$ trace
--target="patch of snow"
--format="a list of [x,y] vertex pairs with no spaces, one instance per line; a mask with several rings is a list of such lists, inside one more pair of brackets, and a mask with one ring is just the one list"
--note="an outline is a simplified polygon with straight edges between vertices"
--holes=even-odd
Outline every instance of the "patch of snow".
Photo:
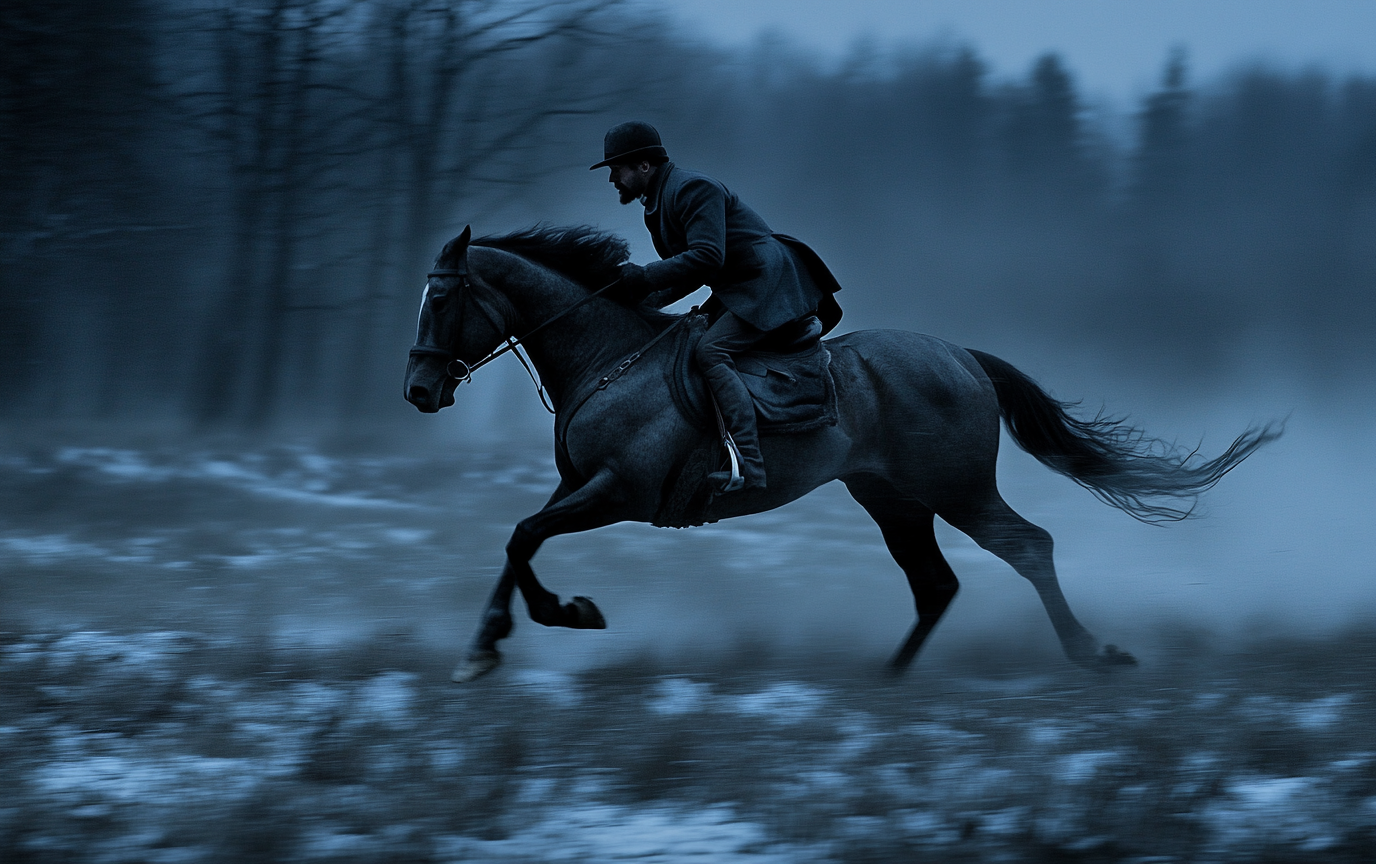
[[648,706],[654,713],[671,716],[702,711],[708,707],[711,693],[710,684],[694,682],[686,678],[674,677],[663,679],[656,683],[651,697],[648,701]]
[[961,838],[962,833],[958,826],[951,824],[941,814],[928,811],[909,811],[896,814],[899,827],[908,836],[928,844],[947,845],[958,842]]
[[414,725],[413,706],[416,694],[412,683],[419,677],[410,673],[386,672],[359,686],[356,693],[356,712],[353,721],[370,723],[396,730],[406,729]]
[[0,651],[0,665],[24,665],[43,658],[43,647],[41,643],[34,641],[21,641],[3,647]]
[[513,833],[508,839],[487,841],[461,836],[438,837],[434,852],[438,859],[455,862],[576,862],[653,861],[660,864],[790,864],[826,858],[820,851],[793,846],[769,845],[765,830],[756,823],[739,820],[729,807],[718,806],[692,810],[668,807],[634,808],[600,804],[587,804],[558,808],[539,823]]
[[1075,731],[1075,727],[1065,722],[1050,720],[1042,720],[1029,723],[1026,733],[1029,742],[1036,746],[1051,747],[1058,745],[1064,739]]
[[433,530],[424,529],[392,528],[383,532],[387,540],[398,545],[410,545],[422,543],[434,534]]
[[93,557],[104,558],[111,554],[108,550],[92,544],[75,541],[67,534],[19,535],[11,534],[0,538],[0,549],[5,551],[29,563],[41,564],[64,559]]
[[1192,701],[1192,707],[1199,710],[1205,710],[1213,708],[1217,706],[1227,698],[1225,694],[1211,692],[1209,693],[1202,693],[1195,695]]
[[375,838],[371,835],[351,833],[340,827],[329,827],[321,826],[306,830],[300,840],[300,854],[307,859],[350,857],[358,857],[370,852],[375,854],[379,852]]
[[566,673],[550,670],[527,669],[512,675],[514,683],[562,707],[571,707],[581,702],[581,695],[573,677]]
[[787,682],[774,685],[757,692],[733,697],[722,696],[719,701],[725,710],[742,715],[762,717],[776,723],[783,724],[797,723],[816,714],[826,702],[829,694],[827,690],[793,682]]
[[1354,699],[1353,694],[1339,694],[1299,704],[1293,707],[1294,722],[1301,727],[1312,730],[1320,730],[1333,726],[1341,719],[1342,709]]
[[850,776],[840,771],[820,769],[799,772],[795,775],[798,782],[821,789],[842,789],[850,785],[851,781]]
[[432,746],[429,752],[429,762],[431,770],[438,774],[448,774],[453,772],[462,764],[464,757],[463,751],[460,747],[450,744]]
[[1307,777],[1287,777],[1262,779],[1234,782],[1229,789],[1230,794],[1239,799],[1248,807],[1254,809],[1270,808],[1286,804],[1297,794],[1304,792],[1314,785],[1314,779]]
[[1020,834],[1026,830],[1030,808],[1026,807],[1011,807],[990,813],[984,814],[980,817],[980,831],[997,836],[1010,836]]
[[160,483],[175,479],[208,480],[224,483],[258,496],[340,508],[418,509],[416,505],[355,493],[329,492],[329,475],[338,474],[336,461],[317,454],[299,453],[296,461],[313,476],[303,477],[300,472],[287,472],[279,476],[272,476],[245,463],[261,462],[263,458],[250,455],[238,461],[204,456],[187,466],[153,466],[143,454],[134,451],[105,448],[63,448],[54,455],[57,462],[91,468],[122,481]]
[[1367,765],[1372,761],[1373,754],[1369,753],[1355,753],[1346,758],[1330,762],[1329,766],[1333,771],[1344,772],[1354,770]]
[[983,738],[982,734],[959,729],[943,722],[921,721],[908,726],[906,731],[925,739],[929,742],[951,747],[970,744]]
[[1340,842],[1336,831],[1320,817],[1332,808],[1328,796],[1316,777],[1264,777],[1236,780],[1229,784],[1226,795],[1209,803],[1200,814],[1200,819],[1213,830],[1215,845],[1224,848],[1263,848],[1269,844],[1291,844],[1305,851],[1322,851]]
[[42,793],[71,800],[74,807],[104,801],[166,805],[180,805],[188,802],[235,799],[247,796],[264,779],[273,773],[263,760],[176,755],[163,758],[98,755],[52,761],[40,766],[33,772],[32,783]]
[[136,451],[107,448],[63,448],[54,455],[57,462],[93,468],[103,473],[125,480],[138,480],[148,482],[162,482],[176,475],[175,469],[151,466],[144,456]]
[[1069,784],[1080,784],[1092,779],[1101,766],[1117,761],[1122,757],[1118,751],[1082,751],[1065,755],[1060,761],[1058,775],[1062,781]]
[[202,645],[204,640],[195,634],[176,631],[155,631],[139,634],[117,635],[96,631],[75,631],[59,638],[46,646],[45,653],[51,666],[60,670],[79,662],[109,664],[126,671],[134,671],[157,675],[172,674],[164,667],[173,656],[190,651]]

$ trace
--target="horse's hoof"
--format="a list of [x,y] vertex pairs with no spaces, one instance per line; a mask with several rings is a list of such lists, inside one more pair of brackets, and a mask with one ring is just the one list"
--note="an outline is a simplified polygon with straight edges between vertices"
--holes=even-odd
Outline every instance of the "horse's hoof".
[[1130,653],[1122,651],[1113,645],[1106,645],[1101,651],[1090,656],[1086,661],[1079,664],[1091,671],[1107,674],[1124,667],[1137,666],[1137,661]]
[[575,629],[606,629],[607,625],[605,618],[590,598],[576,595],[566,609],[572,613],[573,623],[568,625]]
[[1122,651],[1112,644],[1105,646],[1099,657],[1099,662],[1102,667],[1109,668],[1121,666],[1136,666],[1138,661],[1130,653]]
[[462,684],[468,683],[490,672],[500,664],[501,660],[499,652],[492,650],[472,651],[454,670],[451,675],[451,682]]

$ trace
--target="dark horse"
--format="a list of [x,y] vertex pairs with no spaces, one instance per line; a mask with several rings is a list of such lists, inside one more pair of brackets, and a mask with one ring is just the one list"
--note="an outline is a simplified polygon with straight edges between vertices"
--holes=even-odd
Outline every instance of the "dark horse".
[[[1048,467],[1073,479],[1106,502],[1144,521],[1185,518],[1191,510],[1170,503],[1199,495],[1280,431],[1268,426],[1250,428],[1214,460],[1197,459],[1114,419],[1079,420],[1016,368],[995,357],[917,333],[887,330],[855,332],[827,340],[839,412],[836,424],[799,434],[762,436],[770,485],[713,499],[706,514],[710,521],[774,509],[838,478],[878,524],[888,548],[908,579],[916,606],[917,623],[890,664],[896,671],[907,667],[958,591],[958,580],[936,544],[932,520],[936,514],[1013,567],[1035,586],[1069,660],[1095,670],[1136,662],[1129,654],[1104,647],[1076,620],[1057,582],[1049,533],[1021,517],[999,496],[995,473],[1001,416],[1013,441]],[[511,338],[567,313],[524,343],[554,403],[563,437],[555,459],[562,480],[543,509],[518,524],[506,547],[507,561],[469,654],[454,672],[454,681],[469,681],[500,663],[497,644],[513,627],[510,606],[513,588],[519,587],[534,621],[547,626],[595,629],[606,627],[599,609],[585,597],[563,603],[539,583],[529,563],[546,538],[627,521],[653,521],[672,469],[705,435],[676,409],[670,390],[673,339],[646,345],[679,318],[645,308],[632,309],[598,296],[568,312],[597,288],[614,280],[629,251],[624,241],[590,228],[539,228],[471,241],[468,229],[441,250],[421,304],[417,340],[405,376],[405,399],[429,414],[454,403],[455,368],[462,372]],[[601,390],[595,383],[640,350],[646,353]]]

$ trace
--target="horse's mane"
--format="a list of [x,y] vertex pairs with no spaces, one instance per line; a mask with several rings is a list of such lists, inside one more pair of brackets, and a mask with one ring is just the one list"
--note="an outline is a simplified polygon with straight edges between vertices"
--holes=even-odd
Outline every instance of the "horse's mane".
[[[499,249],[516,255],[562,274],[590,291],[598,290],[618,278],[620,265],[629,259],[629,245],[622,237],[586,225],[574,226],[555,226],[539,223],[531,227],[499,235],[488,235],[472,239],[471,245]],[[632,308],[644,319],[655,326],[675,320],[678,316],[641,306]]]
[[500,235],[489,235],[473,239],[471,245],[494,248],[509,252],[558,272],[591,290],[597,290],[618,277],[620,264],[629,259],[629,246],[623,238],[588,226],[553,226],[541,223],[528,228]]

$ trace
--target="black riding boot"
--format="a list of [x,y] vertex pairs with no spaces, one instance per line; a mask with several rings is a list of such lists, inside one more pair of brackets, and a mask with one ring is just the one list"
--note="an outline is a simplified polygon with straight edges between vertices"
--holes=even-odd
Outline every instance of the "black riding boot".
[[[724,423],[740,455],[745,489],[766,487],[766,480],[763,459],[760,449],[753,399],[740,378],[732,354],[743,353],[768,334],[725,310],[710,327],[696,348],[696,360],[721,410]],[[730,478],[730,473],[715,472],[712,479],[722,487]]]
[[[753,399],[741,380],[733,364],[728,361],[703,370],[721,411],[726,428],[741,458],[741,470],[745,489],[766,487],[766,476],[759,441]],[[730,478],[729,472],[715,472],[712,479],[723,486]]]

